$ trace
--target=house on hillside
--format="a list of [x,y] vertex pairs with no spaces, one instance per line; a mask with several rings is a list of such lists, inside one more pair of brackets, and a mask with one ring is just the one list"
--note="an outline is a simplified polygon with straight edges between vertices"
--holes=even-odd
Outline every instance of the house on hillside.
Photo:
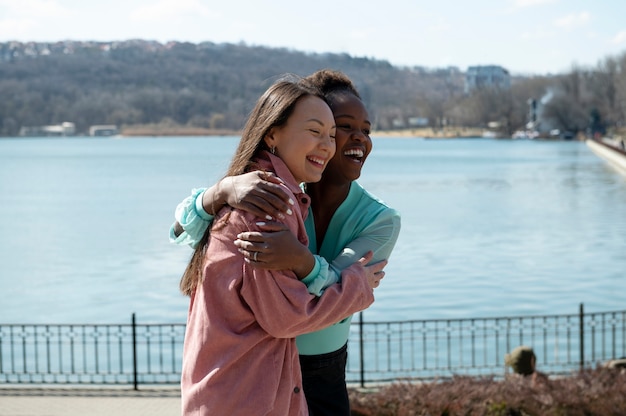
[[465,77],[465,93],[467,94],[477,89],[486,88],[494,88],[509,89],[511,84],[509,71],[502,67],[495,65],[488,65],[484,66],[472,66],[468,67]]

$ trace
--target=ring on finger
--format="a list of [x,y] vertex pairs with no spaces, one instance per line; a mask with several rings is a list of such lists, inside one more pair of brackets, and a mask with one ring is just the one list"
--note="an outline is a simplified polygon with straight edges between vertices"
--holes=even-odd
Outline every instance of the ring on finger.
[[258,252],[254,252],[253,261],[255,261],[256,263],[257,259]]

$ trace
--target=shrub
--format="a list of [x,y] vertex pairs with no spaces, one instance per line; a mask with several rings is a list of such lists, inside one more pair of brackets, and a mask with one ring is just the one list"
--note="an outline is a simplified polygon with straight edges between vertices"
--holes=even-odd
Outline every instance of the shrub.
[[368,416],[452,416],[460,415],[469,416],[477,415],[486,416],[598,416],[626,415],[626,370],[598,368],[562,377],[551,377],[546,380],[534,380],[530,377],[510,375],[502,379],[479,377],[459,376],[449,379],[430,382],[399,382],[369,390],[350,389],[350,397],[353,415]]

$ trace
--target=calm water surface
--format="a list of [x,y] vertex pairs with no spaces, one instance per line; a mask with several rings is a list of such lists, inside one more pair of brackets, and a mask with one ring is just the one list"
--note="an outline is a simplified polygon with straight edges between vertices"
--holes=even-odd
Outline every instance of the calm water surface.
[[[376,139],[360,183],[402,213],[403,228],[375,304],[364,313],[367,320],[425,319],[575,313],[581,301],[588,311],[626,310],[626,178],[589,150],[584,143],[483,140],[435,140],[405,139]],[[125,323],[135,311],[140,322],[185,322],[188,301],[176,289],[191,251],[168,242],[168,231],[176,204],[195,187],[215,182],[225,170],[239,138],[224,138],[26,139],[2,139],[0,147],[0,323]]]

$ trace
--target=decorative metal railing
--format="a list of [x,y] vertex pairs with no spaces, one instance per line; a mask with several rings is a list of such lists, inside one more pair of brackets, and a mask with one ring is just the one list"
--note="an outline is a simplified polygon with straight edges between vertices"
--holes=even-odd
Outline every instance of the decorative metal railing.
[[[361,385],[407,379],[431,379],[462,375],[486,375],[499,377],[505,374],[504,355],[518,345],[528,345],[534,348],[538,358],[537,368],[547,374],[565,374],[596,366],[605,361],[626,356],[626,311],[585,313],[581,304],[579,314],[488,318],[425,320],[384,322],[363,322],[360,315],[353,320],[349,342],[348,383]],[[0,384],[62,384],[131,385],[136,389],[141,385],[179,384],[185,324],[137,324],[134,313],[130,324],[64,325],[56,324],[42,325],[14,324],[0,325]]]

